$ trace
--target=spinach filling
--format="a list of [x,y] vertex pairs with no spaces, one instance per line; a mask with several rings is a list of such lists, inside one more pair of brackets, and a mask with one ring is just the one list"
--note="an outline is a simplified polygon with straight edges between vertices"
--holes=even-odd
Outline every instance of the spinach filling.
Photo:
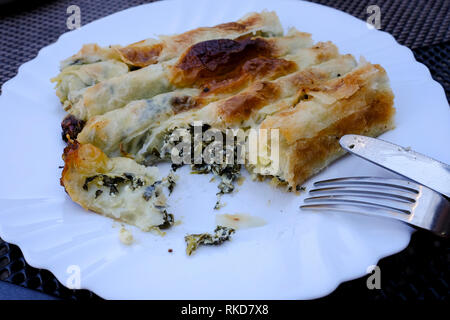
[[172,170],[167,177],[167,187],[169,191],[169,195],[172,194],[173,191],[176,184],[176,179]]
[[103,61],[101,59],[97,59],[92,61],[89,61],[85,58],[78,58],[68,63],[67,66],[63,67],[65,68],[69,66],[80,65],[92,64],[95,63]]
[[[120,176],[110,176],[102,174],[92,176],[86,178],[84,183],[82,187],[85,191],[89,191],[89,184],[95,180],[100,184],[105,187],[109,188],[109,195],[115,195],[119,193],[118,186],[124,184],[129,184],[131,189],[134,190],[143,186],[144,186],[145,182],[139,178],[136,178],[133,174],[129,173],[125,173]],[[97,190],[95,194],[96,198],[104,192],[101,190]]]
[[[157,198],[161,195],[161,189],[157,187],[162,184],[162,181],[156,181],[156,182],[149,186],[145,188],[143,195],[144,200],[149,201],[152,197]],[[161,225],[157,226],[160,229],[167,229],[171,227],[174,223],[174,216],[166,211],[166,207],[162,205],[155,205],[155,208],[159,210],[162,213],[164,222]]]
[[189,256],[195,251],[196,251],[199,246],[204,245],[219,245],[230,239],[231,235],[236,231],[231,228],[221,226],[217,226],[214,231],[214,234],[212,235],[208,233],[198,234],[193,234],[185,236],[185,241],[187,246],[186,248],[186,252]]
[[164,209],[163,208],[165,207],[159,207],[163,215],[163,218],[164,222],[160,225],[157,227],[160,229],[167,229],[174,225],[174,215],[169,213]]
[[[225,141],[216,141],[212,139],[207,140],[202,138],[198,145],[191,143],[196,141],[194,126],[190,125],[185,130],[187,138],[191,139],[190,152],[188,156],[188,163],[191,163],[191,173],[196,174],[205,174],[212,173],[220,178],[220,182],[218,186],[219,191],[217,192],[218,200],[214,208],[217,209],[220,207],[220,197],[221,195],[233,192],[235,188],[234,184],[241,175],[241,164],[238,163],[238,146],[235,142],[232,150],[227,149]],[[176,148],[177,143],[181,142],[183,138],[174,136],[175,129],[166,133],[159,151],[153,150],[152,156],[156,156],[160,159],[170,161],[173,149]],[[222,145],[220,155],[222,161],[209,163],[204,159],[205,151],[212,144],[218,142]],[[202,135],[211,128],[208,124],[203,124],[201,129]],[[232,163],[226,163],[226,157],[227,153],[231,152],[233,159]],[[196,147],[200,149],[200,152],[196,151],[201,155],[201,161],[195,160]],[[184,164],[172,163],[172,170],[175,171]],[[178,157],[184,158],[183,150],[179,150]]]
[[[109,188],[109,195],[115,195],[119,193],[118,187],[124,184],[128,184],[132,190],[135,190],[145,186],[145,182],[141,179],[136,177],[131,173],[125,173],[120,176],[110,176],[102,174],[89,177],[86,178],[82,187],[85,191],[89,191],[89,186],[93,181],[97,180],[98,183],[103,186]],[[146,187],[142,195],[145,201],[148,201],[152,198],[157,198],[161,195],[162,191],[158,186],[162,184],[162,181],[157,181],[151,185]],[[160,229],[169,229],[174,223],[174,216],[166,211],[166,207],[162,205],[155,205],[155,208],[159,210],[163,217],[163,223],[157,227]],[[175,184],[174,177],[170,177],[173,181],[169,183],[168,189],[171,193]],[[99,189],[95,191],[95,199],[97,199],[104,191]]]
[[156,187],[161,184],[161,181],[158,181],[145,188],[143,195],[144,200],[149,201],[153,196],[158,197],[159,195],[159,191]]

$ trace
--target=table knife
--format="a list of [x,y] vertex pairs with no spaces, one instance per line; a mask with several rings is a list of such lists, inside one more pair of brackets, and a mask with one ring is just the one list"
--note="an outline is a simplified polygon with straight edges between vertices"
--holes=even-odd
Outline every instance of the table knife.
[[450,197],[450,166],[444,163],[421,154],[407,148],[379,139],[358,135],[349,134],[342,137],[339,142],[343,149],[353,154],[391,171],[410,179],[427,187],[447,197]]

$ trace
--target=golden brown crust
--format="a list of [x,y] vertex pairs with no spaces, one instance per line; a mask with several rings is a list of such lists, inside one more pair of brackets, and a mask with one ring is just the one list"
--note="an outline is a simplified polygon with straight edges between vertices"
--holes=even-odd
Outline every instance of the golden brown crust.
[[202,97],[207,97],[208,95],[221,93],[230,94],[238,91],[246,87],[250,83],[254,82],[255,80],[264,78],[269,80],[283,76],[293,72],[297,69],[297,65],[293,62],[288,60],[275,58],[257,57],[245,62],[242,67],[235,71],[235,75],[230,75],[230,77],[222,80],[212,79],[201,86],[202,92]]
[[130,65],[138,67],[144,67],[158,62],[158,58],[161,53],[163,49],[163,44],[159,43],[149,46],[140,46],[132,45],[125,47],[116,49],[124,62]]
[[260,17],[255,16],[251,18],[253,19],[248,19],[247,21],[243,23],[233,22],[225,23],[217,25],[215,28],[227,31],[237,31],[241,32],[247,30],[249,26],[255,25],[261,20]]
[[314,134],[312,130],[320,127],[313,122],[326,126],[326,123],[321,124],[321,120],[313,109],[321,109],[324,113],[327,109],[326,105],[334,105],[328,112],[332,116],[330,119],[336,118],[357,110],[368,105],[366,98],[366,93],[379,92],[376,90],[390,90],[382,88],[371,88],[370,84],[383,86],[386,85],[387,79],[384,69],[379,66],[366,63],[358,68],[342,77],[323,82],[315,82],[304,89],[304,91],[307,95],[315,97],[315,99],[308,99],[306,103],[300,103],[296,106],[288,110],[280,112],[274,116],[266,119],[262,125],[262,128],[277,128],[285,140],[290,144],[310,134]]
[[112,60],[120,60],[120,57],[116,51],[114,46],[106,48],[101,47],[96,44],[85,44],[76,54],[62,61],[60,66],[62,70],[63,69],[68,66],[72,65],[93,63],[101,61]]
[[177,113],[185,112],[191,110],[200,106],[200,104],[199,99],[196,99],[190,96],[177,96],[173,98],[172,98],[170,102],[174,114],[179,114]]
[[[228,124],[231,124],[247,120],[254,113],[264,106],[276,101],[280,96],[282,83],[266,81],[261,81],[255,83],[245,90],[219,103],[217,109],[218,109],[218,113],[223,121]],[[297,91],[301,92],[307,88],[312,87],[328,78],[325,73],[318,70],[307,69],[289,76],[289,80],[290,84],[297,87]]]
[[72,169],[76,170],[80,172],[88,174],[92,172],[99,172],[103,171],[106,167],[107,162],[109,158],[100,149],[90,144],[81,144],[76,141],[71,142],[64,150],[63,157],[65,164],[62,175],[63,180],[67,180],[66,179]]
[[332,42],[328,41],[326,42],[318,42],[312,49],[318,52],[317,61],[319,63],[327,60],[334,56],[337,49]]
[[237,121],[247,120],[254,111],[271,102],[276,100],[280,94],[280,89],[278,85],[267,81],[263,81],[253,85],[250,90],[243,92],[232,97],[219,104],[218,109],[219,114],[225,123],[231,123]]
[[236,22],[225,23],[217,25],[213,27],[202,27],[169,37],[162,37],[162,41],[148,41],[146,40],[135,43],[128,46],[116,49],[123,61],[130,65],[140,67],[144,67],[155,63],[160,62],[160,56],[166,54],[170,58],[177,55],[177,52],[181,52],[185,48],[189,47],[200,41],[205,40],[205,35],[210,34],[208,37],[221,38],[227,38],[227,35],[237,35],[240,40],[249,36],[249,32],[255,35],[262,32],[255,30],[267,24],[273,23],[278,24],[279,22],[274,20],[274,13],[263,13],[261,14],[255,13]]
[[381,77],[386,76],[385,70],[379,65],[366,64],[366,65],[362,67],[357,69],[353,72],[344,77],[340,77],[326,83],[321,83],[320,85],[310,88],[310,92],[319,91],[328,94],[332,95],[336,99],[348,98],[369,82],[376,73],[376,77]]
[[187,87],[193,87],[204,91],[201,96],[208,103],[228,96],[243,89],[256,79],[273,79],[303,68],[307,67],[320,61],[319,56],[330,57],[337,56],[337,49],[331,45],[324,45],[317,49],[311,48],[313,44],[309,35],[292,30],[285,36],[267,38],[255,37],[239,39],[235,41],[225,38],[199,42],[192,46],[182,55],[174,59],[129,72],[125,74],[107,79],[73,95],[69,91],[68,96],[75,98],[69,101],[72,106],[69,112],[84,120],[124,106],[134,100],[149,99],[156,95],[170,91]]
[[81,144],[76,141],[72,141],[64,150],[63,157],[65,164],[60,181],[61,185],[64,186],[65,190],[70,196],[72,200],[78,203],[86,208],[80,194],[81,190],[80,186],[84,183],[83,182],[86,176],[102,173],[106,170],[107,166],[108,158],[100,149],[90,144]]
[[233,77],[242,67],[247,61],[257,57],[272,57],[273,48],[269,42],[262,38],[248,39],[241,40],[219,39],[210,40],[198,43],[189,48],[180,58],[178,63],[172,67],[171,73],[171,82],[178,87],[183,87],[197,85],[201,85],[213,81],[218,81]]
[[339,138],[346,134],[358,134],[372,136],[377,136],[384,132],[393,128],[393,119],[395,112],[393,105],[393,94],[388,90],[375,92],[364,89],[346,103],[357,103],[357,100],[365,99],[365,106],[358,111],[338,121],[320,132],[314,137],[310,139],[299,139],[291,148],[291,152],[289,156],[289,169],[286,171],[292,173],[288,180],[289,185],[294,187],[301,184],[307,179],[325,167],[333,160],[344,153],[339,144]]
[[[74,159],[77,157],[76,153],[80,145],[76,140],[72,143],[69,143],[64,149],[62,157],[65,163],[60,180],[60,185],[64,187],[65,187],[65,183],[68,179],[70,174],[69,172],[71,167],[72,167],[72,163],[74,163]],[[71,165],[67,165],[67,163],[71,163]],[[66,188],[65,189],[65,191],[68,192]]]

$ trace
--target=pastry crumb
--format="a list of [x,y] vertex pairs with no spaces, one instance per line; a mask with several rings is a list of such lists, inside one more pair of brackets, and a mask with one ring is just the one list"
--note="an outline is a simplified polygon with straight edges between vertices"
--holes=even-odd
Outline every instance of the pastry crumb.
[[134,238],[131,232],[123,227],[122,227],[119,232],[119,238],[122,243],[126,245],[130,245],[134,242]]

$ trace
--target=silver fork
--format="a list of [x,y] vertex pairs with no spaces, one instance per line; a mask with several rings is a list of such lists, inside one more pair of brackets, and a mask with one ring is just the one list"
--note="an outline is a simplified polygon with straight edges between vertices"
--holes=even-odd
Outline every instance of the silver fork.
[[306,198],[300,208],[304,209],[340,211],[393,218],[417,227],[429,230],[441,236],[448,236],[450,227],[450,201],[441,194],[415,182],[399,179],[393,179],[370,177],[347,177],[320,181],[314,183],[315,188],[309,191],[310,197]]

